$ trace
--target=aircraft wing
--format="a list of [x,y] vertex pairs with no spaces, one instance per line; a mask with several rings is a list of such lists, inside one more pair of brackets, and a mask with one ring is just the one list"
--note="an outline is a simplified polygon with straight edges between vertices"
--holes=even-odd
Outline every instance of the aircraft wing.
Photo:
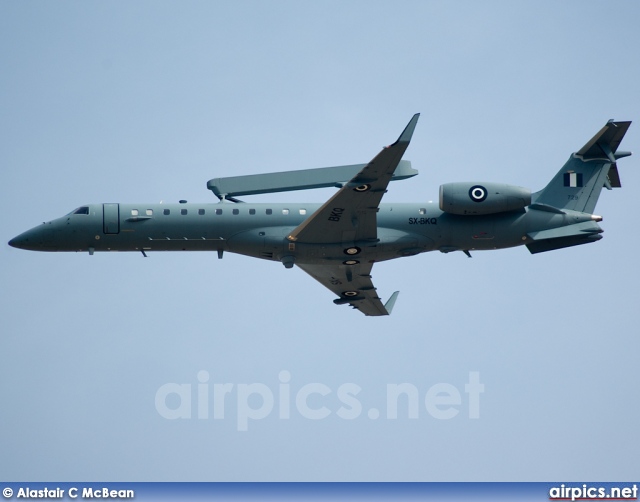
[[387,302],[383,304],[377,294],[372,282],[370,273],[374,263],[367,263],[353,266],[341,265],[321,265],[299,264],[296,265],[340,297],[333,302],[339,305],[347,303],[368,316],[375,316],[390,315],[399,292],[395,292]]
[[[377,214],[380,202],[395,171],[408,146],[420,115],[415,114],[396,142],[384,149],[311,216],[291,232],[287,239],[293,243],[318,244],[343,244],[346,255],[351,255],[347,248],[353,249],[353,256],[361,252],[356,243],[377,242]],[[394,293],[386,304],[382,303],[372,282],[370,273],[375,259],[365,259],[361,262],[355,259],[351,265],[341,260],[327,260],[325,264],[314,264],[296,263],[299,267],[337,295],[336,304],[348,304],[369,316],[378,316],[390,314],[399,292]]]
[[385,148],[356,175],[311,216],[290,233],[289,241],[319,244],[326,243],[344,243],[348,245],[360,240],[375,240],[377,236],[377,215],[378,207],[396,168],[409,144],[419,116],[415,114],[396,142]]

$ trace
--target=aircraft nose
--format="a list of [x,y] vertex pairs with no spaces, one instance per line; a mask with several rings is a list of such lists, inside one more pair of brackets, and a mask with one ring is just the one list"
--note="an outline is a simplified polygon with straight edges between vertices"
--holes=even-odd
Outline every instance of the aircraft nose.
[[47,245],[48,229],[43,229],[42,226],[36,227],[25,232],[11,239],[8,244],[15,248],[27,250],[45,250],[45,246]]
[[15,237],[8,242],[8,245],[12,247],[20,249],[24,249],[28,242],[28,240],[23,237],[24,233],[20,235]]

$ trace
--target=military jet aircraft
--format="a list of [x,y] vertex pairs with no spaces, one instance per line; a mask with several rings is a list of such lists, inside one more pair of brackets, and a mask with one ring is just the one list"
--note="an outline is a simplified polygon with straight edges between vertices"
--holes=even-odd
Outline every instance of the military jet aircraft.
[[[83,205],[60,218],[42,224],[12,239],[8,244],[17,248],[41,251],[69,251],[93,253],[99,251],[138,251],[146,257],[149,251],[216,251],[220,259],[225,251],[280,262],[287,268],[299,267],[337,295],[334,304],[348,304],[369,316],[390,315],[398,295],[397,291],[383,304],[372,282],[371,270],[375,263],[435,250],[445,253],[460,251],[469,256],[472,250],[490,250],[525,245],[532,254],[594,242],[601,238],[600,216],[593,214],[601,189],[621,187],[616,160],[632,154],[617,150],[631,122],[610,121],[589,141],[570,158],[545,188],[535,193],[525,188],[500,183],[479,181],[450,183],[440,186],[438,203],[380,203],[390,181],[406,179],[417,174],[408,161],[400,160],[408,146],[419,118],[416,113],[395,143],[385,148],[367,164],[213,179],[207,185],[219,199],[218,203],[135,204],[113,203]],[[330,186],[340,188],[325,204],[253,203],[239,201],[239,196],[316,188]]]

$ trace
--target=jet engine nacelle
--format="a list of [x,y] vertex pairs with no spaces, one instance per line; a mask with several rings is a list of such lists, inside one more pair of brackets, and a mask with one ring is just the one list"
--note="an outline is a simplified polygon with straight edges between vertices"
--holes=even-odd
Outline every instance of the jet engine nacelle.
[[531,204],[531,191],[527,188],[497,183],[484,183],[456,182],[445,184],[440,186],[439,206],[441,210],[447,213],[459,215],[485,215],[518,210]]

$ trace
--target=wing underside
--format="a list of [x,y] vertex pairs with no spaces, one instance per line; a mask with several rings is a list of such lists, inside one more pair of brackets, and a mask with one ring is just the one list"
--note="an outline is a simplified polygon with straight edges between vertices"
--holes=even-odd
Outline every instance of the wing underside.
[[370,274],[373,264],[361,264],[353,266],[343,265],[336,265],[332,266],[320,265],[298,264],[298,266],[316,280],[336,294],[339,298],[333,301],[337,304],[349,304],[368,316],[380,316],[390,314],[397,292],[387,304],[383,304],[374,287]]
[[415,114],[397,141],[384,149],[355,176],[311,216],[295,229],[289,236],[289,241],[310,243],[348,243],[359,240],[371,240],[377,238],[377,221],[376,216],[380,202],[395,171],[409,143],[420,114]]
[[296,262],[298,266],[338,296],[334,304],[349,304],[369,316],[389,315],[397,296],[396,291],[385,306],[378,295],[371,279],[371,270],[376,259],[374,251],[369,251],[370,244],[378,242],[377,217],[380,202],[410,141],[419,117],[416,113],[395,143],[385,148],[310,217],[290,233],[288,238],[291,243],[342,245],[341,255],[328,257],[324,263],[307,264]]

